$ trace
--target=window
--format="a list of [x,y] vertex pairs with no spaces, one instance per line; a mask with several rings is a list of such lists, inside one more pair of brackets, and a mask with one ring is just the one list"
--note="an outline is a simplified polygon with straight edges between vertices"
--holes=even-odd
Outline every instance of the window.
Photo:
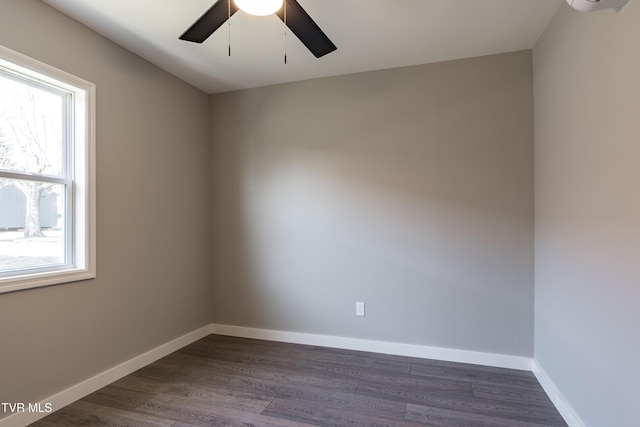
[[0,46],[0,293],[94,278],[95,276],[95,85]]

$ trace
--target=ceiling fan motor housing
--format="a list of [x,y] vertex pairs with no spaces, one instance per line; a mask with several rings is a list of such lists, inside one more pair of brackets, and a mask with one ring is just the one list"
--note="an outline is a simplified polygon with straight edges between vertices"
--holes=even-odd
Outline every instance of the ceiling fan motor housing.
[[604,9],[616,8],[620,9],[630,1],[628,0],[566,0],[569,5],[575,9],[582,12],[590,12],[599,10]]

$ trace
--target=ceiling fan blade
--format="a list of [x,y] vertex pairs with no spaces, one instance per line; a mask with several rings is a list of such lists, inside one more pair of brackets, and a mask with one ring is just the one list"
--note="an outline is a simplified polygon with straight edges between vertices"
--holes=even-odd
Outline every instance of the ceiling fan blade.
[[[186,31],[179,38],[183,40],[199,43],[203,42],[225,22],[231,16],[238,11],[238,8],[232,0],[219,0],[208,10]],[[229,2],[231,3],[229,11]]]
[[[337,48],[320,28],[300,5],[296,0],[286,0],[286,23],[288,27],[313,54],[317,58],[319,58],[337,49]],[[284,6],[276,13],[281,20],[285,23]]]

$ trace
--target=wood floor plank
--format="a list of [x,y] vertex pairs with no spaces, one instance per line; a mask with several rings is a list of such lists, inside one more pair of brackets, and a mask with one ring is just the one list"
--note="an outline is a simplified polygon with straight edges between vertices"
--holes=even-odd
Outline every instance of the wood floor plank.
[[348,389],[355,390],[358,382],[354,379],[331,377],[306,373],[301,373],[294,367],[287,367],[279,364],[247,363],[238,363],[181,354],[172,356],[177,364],[181,366],[190,366],[201,371],[206,375],[212,371],[218,374],[223,374],[240,377],[251,378],[275,382],[280,382],[310,387],[341,390]]
[[[145,416],[169,420],[173,423],[180,422],[197,426],[219,426],[236,425],[235,423],[247,420],[256,420],[265,407],[263,406],[251,408],[246,406],[236,405],[231,402],[214,401],[189,398],[187,399],[170,396],[159,395],[154,399],[146,399],[141,401],[140,405],[135,407],[136,412]],[[118,408],[118,396],[126,403],[132,401],[130,393],[125,390],[109,386],[109,390],[99,394],[95,394],[89,401],[109,407]]]
[[304,405],[313,405],[316,407],[329,408],[345,412],[355,412],[363,414],[382,415],[392,418],[403,418],[406,410],[406,404],[403,403],[357,395],[350,392],[345,392],[310,390],[302,390],[298,393],[274,399],[276,401],[300,402]]
[[483,383],[481,384],[473,384],[473,395],[479,398],[498,400],[504,402],[520,403],[544,406],[548,408],[553,408],[553,404],[547,395],[543,391],[533,390],[525,390],[521,388],[517,388],[506,386],[491,386]]
[[270,415],[275,418],[309,423],[321,426],[351,426],[384,427],[415,427],[424,425],[413,421],[404,419],[404,410],[401,417],[395,417],[390,414],[377,413],[379,414],[354,411],[347,411],[315,405],[300,401],[286,400],[277,399],[268,406],[264,413]]
[[160,395],[117,387],[117,386],[110,385],[86,396],[82,401],[105,407],[110,407],[116,409],[121,409],[133,411],[148,402],[156,401]]
[[456,379],[462,379],[471,381],[475,383],[480,383],[506,385],[513,387],[518,387],[529,390],[543,391],[533,373],[526,371],[466,364],[451,362],[428,360],[421,360],[412,363],[411,369],[411,373],[415,375],[432,376]]
[[154,391],[156,395],[161,396],[204,401],[221,405],[227,405],[252,412],[261,412],[271,402],[270,398],[253,393],[247,393],[214,386],[197,384],[185,382],[165,382],[136,375],[130,375],[112,384],[112,386],[123,388],[128,390],[148,392]]
[[366,367],[388,371],[404,372],[408,373],[411,367],[411,359],[395,356],[368,352],[329,348],[323,347],[289,344],[290,348],[286,348],[274,347],[266,353],[272,355],[283,355],[291,360],[300,359],[306,361],[312,360],[319,363],[323,362],[339,364],[345,366],[349,366]]
[[39,427],[94,425],[183,427],[208,426],[304,427],[315,426],[382,426],[405,427],[427,426],[478,427],[530,427],[566,425],[534,377],[530,372],[346,350],[211,335],[129,375],[34,424]]
[[410,404],[414,404],[487,416],[494,416],[518,421],[546,423],[552,425],[556,424],[561,418],[555,409],[523,404],[514,404],[485,399],[481,399],[464,395],[457,396],[436,391],[434,392],[417,388],[410,388],[394,385],[382,387],[378,384],[362,382],[356,393],[362,395],[405,402]]
[[473,414],[458,411],[411,404],[407,404],[406,419],[422,422],[430,425],[452,427],[547,427],[550,425],[518,421],[492,416]]
[[309,362],[299,370],[304,374],[319,375],[323,377],[331,377],[347,379],[358,381],[374,381],[386,383],[388,382],[414,384],[428,382],[439,382],[447,385],[451,387],[465,388],[471,392],[470,382],[466,380],[420,376],[409,374],[408,372],[376,368],[368,366],[325,362]]
[[393,381],[382,382],[365,380],[361,381],[356,391],[356,394],[387,399],[409,403],[422,403],[430,400],[432,396],[438,396],[444,399],[448,398],[455,400],[468,400],[473,398],[471,384],[466,382],[458,382],[429,378],[431,377],[419,377],[415,378],[398,378]]
[[202,343],[199,341],[178,351],[174,354],[180,354],[203,357],[207,359],[213,359],[221,361],[270,366],[271,365],[285,367],[292,369],[303,366],[306,361],[299,359],[293,359],[285,355],[271,354],[267,354],[268,347],[254,347],[253,350],[244,350],[238,345],[231,348],[228,346],[218,347],[218,343],[214,342],[210,342]]
[[151,416],[137,412],[121,409],[109,408],[83,401],[79,401],[52,414],[33,425],[40,427],[81,426],[103,426],[126,427],[174,427],[174,421]]

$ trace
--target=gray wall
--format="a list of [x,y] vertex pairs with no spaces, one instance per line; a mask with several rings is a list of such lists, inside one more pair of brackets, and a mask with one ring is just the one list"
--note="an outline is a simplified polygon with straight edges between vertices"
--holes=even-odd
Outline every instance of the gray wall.
[[[396,342],[526,356],[533,356],[533,255],[532,74],[530,50],[494,56],[351,75],[228,93],[212,96],[214,215],[214,283],[213,318],[215,323]],[[366,301],[367,317],[355,317],[355,301]]]
[[0,402],[32,402],[46,397],[183,334],[211,323],[210,250],[209,214],[210,208],[208,96],[132,54],[36,0],[0,0],[0,44],[96,83],[97,87],[97,231],[98,279],[0,295]]
[[640,179],[640,23],[640,1],[631,1],[619,14],[611,10],[590,14],[581,14],[563,5],[534,50],[535,146],[535,220],[536,261],[535,358],[587,426],[637,426],[640,376],[639,359],[640,341],[638,337],[640,289],[640,200],[638,186]]

